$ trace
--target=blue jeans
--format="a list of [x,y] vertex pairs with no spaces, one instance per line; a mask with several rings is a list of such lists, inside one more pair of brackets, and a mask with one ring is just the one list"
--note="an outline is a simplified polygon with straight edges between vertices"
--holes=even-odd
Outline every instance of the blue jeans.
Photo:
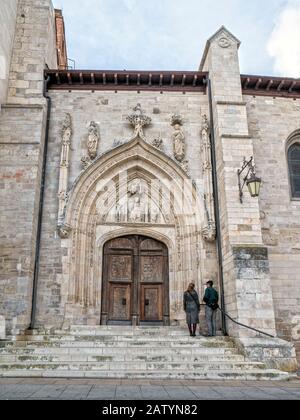
[[211,307],[206,306],[205,315],[208,328],[208,335],[211,336],[216,336],[216,325],[217,311],[210,308]]

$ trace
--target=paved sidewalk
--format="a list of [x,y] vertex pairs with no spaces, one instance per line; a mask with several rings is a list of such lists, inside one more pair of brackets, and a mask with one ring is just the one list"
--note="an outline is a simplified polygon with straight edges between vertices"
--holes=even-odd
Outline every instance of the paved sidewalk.
[[260,382],[198,381],[140,381],[118,380],[101,380],[47,379],[0,379],[0,400],[99,400],[103,401],[110,400],[194,400],[216,400],[300,400],[300,380],[294,380],[290,382]]

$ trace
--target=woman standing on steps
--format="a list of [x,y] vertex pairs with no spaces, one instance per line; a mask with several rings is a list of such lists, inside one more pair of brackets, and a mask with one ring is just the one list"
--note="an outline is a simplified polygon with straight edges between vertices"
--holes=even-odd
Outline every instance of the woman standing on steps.
[[195,290],[195,284],[191,283],[188,288],[188,289],[184,294],[184,310],[186,313],[186,318],[191,337],[196,337],[197,324],[198,325],[199,324],[199,320],[200,304],[198,295],[196,291]]

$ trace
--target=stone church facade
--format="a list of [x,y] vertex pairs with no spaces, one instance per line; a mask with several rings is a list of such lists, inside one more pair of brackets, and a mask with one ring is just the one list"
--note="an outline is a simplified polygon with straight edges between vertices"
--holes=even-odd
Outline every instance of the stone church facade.
[[[181,300],[189,282],[193,282],[202,294],[207,280],[213,280],[220,292],[223,309],[234,319],[253,328],[290,342],[300,353],[300,79],[240,75],[238,51],[241,42],[224,27],[209,39],[198,71],[184,72],[79,71],[67,69],[63,18],[60,11],[54,11],[50,0],[14,0],[1,3],[0,18],[5,24],[6,37],[0,38],[2,51],[0,137],[1,250],[0,295],[0,316],[8,331],[31,328],[67,328],[73,325],[152,325],[177,326],[186,323]],[[250,197],[246,187],[240,201],[237,171],[253,157],[256,173],[263,181],[259,197]],[[258,334],[219,316],[219,329],[244,343]]]

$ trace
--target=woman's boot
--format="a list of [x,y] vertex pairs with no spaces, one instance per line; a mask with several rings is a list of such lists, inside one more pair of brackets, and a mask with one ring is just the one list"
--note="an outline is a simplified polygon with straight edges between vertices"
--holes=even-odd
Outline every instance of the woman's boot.
[[194,337],[196,337],[197,324],[193,324],[193,328],[192,335]]

